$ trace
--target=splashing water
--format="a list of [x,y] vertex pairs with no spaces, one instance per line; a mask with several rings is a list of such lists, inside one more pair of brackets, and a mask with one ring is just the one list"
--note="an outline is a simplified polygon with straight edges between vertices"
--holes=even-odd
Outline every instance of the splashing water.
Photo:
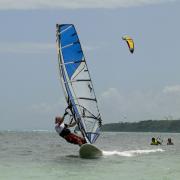
[[152,149],[150,150],[136,150],[122,151],[123,152],[118,151],[114,150],[116,151],[103,151],[103,155],[108,156],[116,155],[130,157],[135,156],[139,154],[146,154],[158,152],[164,152],[164,150],[162,149]]

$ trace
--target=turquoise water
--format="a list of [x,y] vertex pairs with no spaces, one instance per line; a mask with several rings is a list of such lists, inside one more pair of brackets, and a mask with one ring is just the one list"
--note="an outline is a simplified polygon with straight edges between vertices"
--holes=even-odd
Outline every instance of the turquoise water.
[[[51,132],[0,132],[0,180],[20,180],[24,179],[41,180],[58,180],[77,180],[81,179],[86,180],[163,180],[180,180],[180,134],[154,133],[102,133],[96,144],[100,148],[102,149],[104,154],[102,158],[98,159],[83,159],[79,158],[78,153],[79,147],[74,145],[68,144],[55,133]],[[160,136],[164,141],[162,146],[150,146],[149,144],[152,136]],[[174,146],[167,146],[166,141],[170,136],[175,144]]]

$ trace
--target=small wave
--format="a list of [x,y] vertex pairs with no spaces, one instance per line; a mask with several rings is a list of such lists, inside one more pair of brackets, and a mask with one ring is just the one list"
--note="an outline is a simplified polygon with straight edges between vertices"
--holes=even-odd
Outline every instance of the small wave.
[[158,152],[164,152],[164,150],[162,149],[152,149],[150,150],[136,150],[122,151],[123,152],[117,151],[103,151],[103,155],[108,156],[117,155],[121,156],[130,157],[140,154],[146,154]]
[[37,129],[31,130],[25,129],[21,129],[23,130],[4,130],[0,132],[0,135],[2,135],[6,132],[15,133],[28,132],[55,132],[51,130]]
[[50,130],[36,129],[38,130],[34,129],[36,130],[30,130],[33,132],[53,132]]

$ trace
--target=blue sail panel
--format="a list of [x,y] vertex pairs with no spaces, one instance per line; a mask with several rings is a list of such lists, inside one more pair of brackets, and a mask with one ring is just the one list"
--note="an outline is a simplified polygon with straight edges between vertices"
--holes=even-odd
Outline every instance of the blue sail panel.
[[78,67],[80,64],[82,60],[83,62],[84,57],[83,53],[79,40],[78,36],[75,29],[73,25],[67,25],[63,26],[60,26],[60,32],[61,42],[62,54],[65,65],[66,63],[66,68],[69,78],[71,78]]
[[62,31],[65,29],[66,29],[72,25],[73,24],[60,24],[62,25],[58,25],[61,32]]
[[91,133],[87,132],[87,134],[86,132],[87,136],[91,143],[94,143],[98,137],[99,135],[98,131],[97,133],[93,133],[89,132]]
[[63,26],[65,25],[60,25],[59,30],[60,30],[61,40],[61,46],[64,47],[70,44],[79,40],[78,36],[77,35],[76,31],[73,25],[71,24],[69,25],[67,25]]

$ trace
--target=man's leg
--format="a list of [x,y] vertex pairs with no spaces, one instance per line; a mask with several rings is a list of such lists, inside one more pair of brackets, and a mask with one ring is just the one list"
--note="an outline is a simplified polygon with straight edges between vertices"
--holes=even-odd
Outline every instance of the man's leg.
[[72,133],[68,134],[65,138],[68,142],[75,144],[81,145],[86,143],[85,139]]

